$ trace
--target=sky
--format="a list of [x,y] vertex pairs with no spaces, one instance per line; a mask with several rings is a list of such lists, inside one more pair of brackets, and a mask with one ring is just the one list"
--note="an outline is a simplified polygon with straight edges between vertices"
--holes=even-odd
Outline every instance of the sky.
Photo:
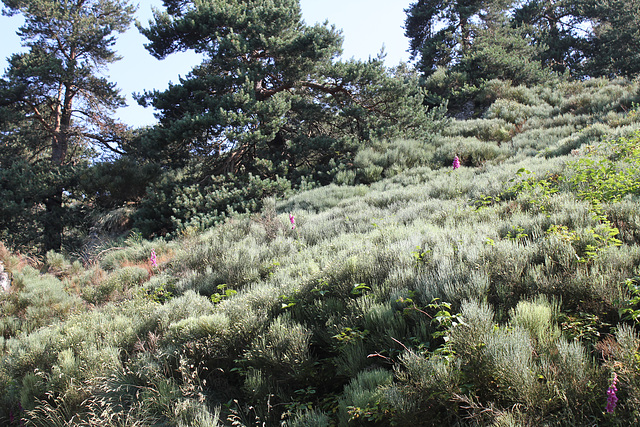
[[[408,48],[408,40],[404,36],[405,11],[414,0],[300,0],[303,19],[309,25],[326,21],[342,30],[344,39],[342,59],[366,59],[377,56],[383,48],[386,54],[385,65],[394,66],[409,59]],[[193,66],[201,62],[202,57],[192,52],[175,53],[162,60],[155,59],[143,48],[146,40],[133,25],[126,33],[119,35],[114,49],[123,58],[110,66],[104,73],[110,81],[116,83],[122,95],[126,96],[128,106],[117,111],[116,116],[129,126],[140,127],[156,123],[153,109],[140,107],[132,98],[132,94],[154,89],[165,90],[170,82],[177,83],[180,76],[185,76]],[[6,60],[10,55],[22,51],[21,43],[16,31],[23,21],[20,16],[7,17],[0,16],[0,68],[4,75],[7,65]],[[152,15],[152,7],[162,8],[162,0],[134,0],[130,3],[139,5],[136,17],[146,28]]]

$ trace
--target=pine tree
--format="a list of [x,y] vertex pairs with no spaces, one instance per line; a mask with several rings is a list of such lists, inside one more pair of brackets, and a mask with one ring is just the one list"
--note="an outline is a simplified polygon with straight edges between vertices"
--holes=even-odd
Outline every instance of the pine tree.
[[636,77],[640,72],[640,4],[636,1],[606,0],[584,0],[580,2],[583,13],[591,20],[593,33],[589,40],[588,49],[588,57],[585,68],[590,76],[605,76],[610,77],[617,76]]
[[410,5],[406,11],[405,34],[410,40],[410,51],[412,59],[418,59],[417,67],[426,75],[430,75],[439,67],[449,68],[459,63],[462,58],[469,53],[472,48],[477,28],[482,27],[486,21],[488,15],[490,18],[495,10],[503,10],[507,8],[507,3],[514,3],[508,0],[420,0]]
[[582,76],[587,45],[587,39],[590,26],[590,22],[584,15],[579,3],[571,0],[530,0],[519,6],[514,12],[512,26],[525,28],[525,36],[530,40],[534,40],[534,44],[540,48],[537,57],[545,67],[560,73],[568,72],[577,77]]
[[511,81],[516,84],[523,84],[530,85],[539,83],[551,77],[549,69],[545,69],[540,59],[545,47],[537,43],[532,43],[529,35],[532,28],[522,25],[512,26],[507,13],[497,13],[482,27],[477,28],[473,46],[453,69],[464,72],[470,82],[477,84],[484,80],[498,79]]
[[[231,193],[233,187],[263,180],[287,179],[295,186],[304,182],[329,183],[337,170],[349,163],[358,147],[376,138],[388,138],[402,133],[404,137],[425,136],[435,120],[422,105],[423,97],[416,74],[405,67],[388,70],[380,57],[365,61],[337,61],[342,41],[340,32],[326,24],[307,25],[302,19],[298,0],[212,0],[205,2],[166,2],[166,11],[157,11],[148,28],[139,28],[150,41],[147,48],[155,57],[162,58],[176,51],[191,49],[203,55],[203,62],[166,90],[147,92],[138,97],[139,103],[157,109],[160,123],[149,131],[140,141],[140,151],[163,165],[184,169],[179,173],[181,186],[200,193],[221,190]],[[172,208],[178,212],[213,211],[219,208],[213,199],[199,207]],[[246,206],[245,200],[237,200],[236,206]],[[262,190],[250,197],[263,196]],[[238,195],[246,189],[237,187]],[[208,199],[206,193],[197,198]],[[255,184],[262,189],[266,184]]]
[[138,99],[143,105],[155,107],[159,112],[160,125],[150,131],[147,140],[149,153],[158,152],[158,159],[180,165],[197,156],[210,164],[214,173],[245,171],[267,176],[312,164],[322,164],[344,153],[346,140],[363,142],[375,137],[387,136],[401,128],[417,132],[431,122],[421,103],[423,95],[417,83],[417,77],[407,69],[387,70],[379,57],[364,61],[334,62],[341,50],[342,36],[335,28],[324,25],[307,26],[302,19],[298,0],[215,0],[208,2],[168,2],[166,12],[157,12],[149,28],[140,30],[151,40],[147,47],[158,59],[178,50],[191,49],[204,55],[204,61],[179,82],[166,90],[143,93]]
[[[0,114],[5,125],[5,131],[2,136],[4,144],[26,155],[23,159],[30,163],[38,161],[50,163],[43,170],[55,171],[77,163],[87,152],[87,145],[91,142],[117,152],[120,132],[125,129],[111,118],[114,109],[125,103],[114,84],[99,75],[105,66],[119,59],[112,48],[115,42],[115,33],[123,33],[130,25],[135,8],[120,0],[79,0],[67,1],[45,0],[3,0],[5,14],[22,14],[26,23],[17,31],[27,52],[10,56],[9,66],[0,85]],[[42,221],[45,225],[45,248],[58,250],[62,245],[64,189],[69,191],[67,182],[48,183],[54,186],[41,201],[47,208]],[[66,172],[57,175],[67,176]]]

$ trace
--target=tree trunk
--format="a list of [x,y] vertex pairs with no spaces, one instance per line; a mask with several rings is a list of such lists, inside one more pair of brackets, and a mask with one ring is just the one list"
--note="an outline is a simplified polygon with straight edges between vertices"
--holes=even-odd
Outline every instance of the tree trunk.
[[43,240],[45,251],[54,250],[59,251],[62,246],[62,239],[64,226],[63,221],[62,194],[63,191],[61,187],[55,189],[54,193],[45,199],[45,206],[46,210],[43,223],[44,231],[44,238]]
[[[60,250],[62,246],[62,240],[64,228],[64,212],[62,203],[63,201],[63,184],[57,181],[53,193],[45,201],[44,242],[45,250]],[[67,85],[64,92],[64,100],[57,112],[58,116],[56,120],[56,128],[52,138],[51,161],[54,167],[61,167],[64,163],[67,157],[70,133],[71,129],[71,115],[74,91]]]
[[68,149],[68,136],[62,132],[58,132],[53,138],[51,156],[51,162],[57,166],[61,166],[65,161]]
[[462,50],[463,55],[465,55],[469,52],[471,45],[471,31],[469,25],[468,19],[461,17],[460,21],[460,25]]

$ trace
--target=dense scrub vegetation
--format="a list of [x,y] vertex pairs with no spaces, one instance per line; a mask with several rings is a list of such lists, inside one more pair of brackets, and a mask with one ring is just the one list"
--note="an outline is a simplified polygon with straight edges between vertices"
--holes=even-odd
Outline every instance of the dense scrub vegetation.
[[247,0],[166,1],[147,28],[139,26],[156,58],[189,48],[203,54],[203,62],[167,90],[140,93],[138,102],[156,108],[159,123],[146,129],[131,129],[112,120],[112,110],[122,102],[115,85],[95,73],[116,58],[112,35],[128,28],[133,10],[126,1],[92,0],[78,2],[3,0],[5,12],[22,14],[26,19],[20,33],[27,51],[11,57],[0,87],[0,416],[2,426],[174,426],[493,425],[640,425],[640,99],[637,24],[640,16],[632,1],[417,1],[407,11],[407,32],[416,64],[387,68],[382,59],[339,61],[342,35],[330,25],[306,25],[297,0]]
[[[596,79],[584,82],[566,82],[528,88],[499,81],[488,82],[490,105],[479,119],[447,121],[440,132],[425,139],[385,139],[357,150],[353,167],[336,175],[334,184],[262,201],[261,212],[235,215],[202,233],[188,227],[175,239],[144,240],[138,233],[85,248],[81,258],[49,251],[45,257],[27,258],[3,249],[0,259],[13,277],[11,292],[1,294],[1,421],[15,425],[23,418],[29,425],[305,425],[631,425],[640,422],[639,310],[640,220],[638,206],[640,122],[638,85],[630,81]],[[616,407],[607,401],[607,391],[616,377]],[[461,168],[450,167],[457,154]]]

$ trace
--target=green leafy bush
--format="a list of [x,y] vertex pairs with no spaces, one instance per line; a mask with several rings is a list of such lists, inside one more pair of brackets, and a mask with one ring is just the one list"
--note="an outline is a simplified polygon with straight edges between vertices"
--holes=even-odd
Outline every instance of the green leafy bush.
[[640,167],[640,133],[637,133],[628,138],[620,138],[616,140],[608,141],[602,143],[582,158],[572,163],[570,167],[573,171],[570,180],[580,196],[595,204],[617,202],[630,195],[638,194],[640,187],[639,171]]

